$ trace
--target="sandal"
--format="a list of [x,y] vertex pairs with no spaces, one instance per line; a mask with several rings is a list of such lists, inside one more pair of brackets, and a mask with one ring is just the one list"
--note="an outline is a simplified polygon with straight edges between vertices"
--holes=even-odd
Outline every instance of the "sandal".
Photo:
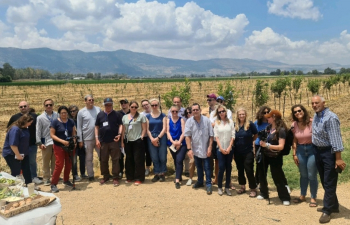
[[245,188],[243,187],[241,187],[241,188],[237,190],[237,194],[242,194],[246,192]]
[[293,199],[293,203],[299,204],[299,203],[307,201],[305,199],[295,198]]
[[250,192],[249,197],[253,198],[257,197],[257,193],[256,189],[251,189]]
[[309,205],[309,207],[317,207],[318,206],[317,202],[310,202]]

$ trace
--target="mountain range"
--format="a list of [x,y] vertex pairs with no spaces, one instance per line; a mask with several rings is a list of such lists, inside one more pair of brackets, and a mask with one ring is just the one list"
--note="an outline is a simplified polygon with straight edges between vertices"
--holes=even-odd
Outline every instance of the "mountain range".
[[302,64],[294,65],[273,61],[266,60],[238,59],[220,58],[204,60],[184,60],[161,57],[143,53],[139,53],[125,50],[90,52],[84,52],[79,50],[59,51],[46,48],[22,49],[8,47],[10,48],[0,48],[0,66],[6,62],[15,68],[24,68],[28,67],[47,70],[52,73],[61,72],[67,72],[75,74],[85,74],[89,72],[105,74],[123,73],[133,77],[147,77],[168,76],[176,74],[187,75],[193,74],[218,75],[227,75],[244,72],[264,72],[268,73],[277,69],[286,70],[300,70],[307,72],[315,69],[322,71],[328,67],[338,70],[342,67],[348,68],[348,66],[332,63],[317,65]]

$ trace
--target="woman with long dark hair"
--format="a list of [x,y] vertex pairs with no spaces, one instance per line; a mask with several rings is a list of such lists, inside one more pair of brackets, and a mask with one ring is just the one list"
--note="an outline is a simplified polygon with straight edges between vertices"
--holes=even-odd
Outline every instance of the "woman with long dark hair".
[[[257,136],[257,130],[255,125],[250,120],[249,122],[247,112],[243,107],[237,110],[236,116],[235,131],[236,131],[234,143],[234,160],[235,160],[238,172],[238,179],[240,187],[237,191],[238,194],[242,194],[246,192],[246,186],[247,180],[249,185],[250,191],[249,197],[256,197],[257,195],[256,187],[257,187],[254,176],[254,162],[253,143]],[[248,178],[245,177],[244,172]]]
[[286,178],[284,173],[282,169],[283,163],[283,155],[279,153],[284,149],[284,147],[287,134],[287,129],[286,125],[282,119],[281,113],[277,110],[273,110],[269,113],[265,115],[270,125],[266,129],[269,134],[266,141],[260,141],[260,145],[264,147],[261,162],[258,164],[259,170],[260,192],[262,193],[256,198],[260,200],[265,199],[269,199],[268,190],[267,177],[267,171],[269,164],[272,177],[277,189],[278,195],[280,199],[283,203],[283,205],[288,206],[290,205],[290,196]]
[[226,107],[220,104],[217,108],[215,112],[215,116],[216,118],[214,128],[214,137],[217,143],[217,149],[213,149],[213,151],[217,151],[218,160],[219,164],[218,181],[218,194],[221,196],[223,193],[222,185],[224,172],[226,171],[225,192],[228,196],[232,195],[230,190],[231,176],[232,167],[233,149],[233,144],[235,137],[235,129],[234,124],[232,120],[228,118],[227,111]]
[[291,107],[291,111],[293,120],[292,127],[295,127],[292,130],[294,134],[294,138],[292,147],[293,151],[293,158],[296,165],[298,166],[300,174],[300,197],[293,200],[294,203],[300,203],[306,201],[305,197],[307,193],[308,184],[310,184],[311,199],[309,205],[311,207],[317,207],[317,203],[316,201],[318,185],[317,174],[317,169],[314,152],[314,147],[312,143],[312,124],[309,113],[303,105],[298,104]]
[[[58,180],[64,166],[64,170],[63,185],[72,187],[73,185],[69,180],[69,175],[72,167],[72,163],[70,154],[74,155],[74,151],[70,153],[63,149],[64,146],[67,147],[69,146],[69,142],[66,138],[71,138],[76,135],[76,128],[73,120],[68,118],[68,108],[65,106],[60,106],[58,109],[59,118],[53,120],[50,126],[50,134],[52,139],[54,143],[53,147],[55,156],[56,157],[55,168],[52,176],[51,185],[51,192],[55,193],[60,191],[57,189]],[[76,142],[75,138],[74,140],[75,144]]]
[[181,116],[180,118],[178,115],[179,110],[180,110],[179,106],[175,105],[173,105],[170,109],[171,114],[171,118],[167,118],[167,136],[168,138],[167,145],[174,160],[175,170],[176,170],[175,187],[176,189],[180,189],[180,181],[182,181],[183,163],[185,156],[187,151],[185,138],[184,135],[185,123]]
[[[256,114],[256,120],[254,123],[256,127],[258,132],[265,130],[268,125],[267,119],[263,116],[267,114],[271,111],[271,108],[267,106],[261,106]],[[259,134],[254,143],[254,154],[255,156],[260,147],[260,139]],[[255,178],[256,184],[259,185],[259,173],[258,166],[256,163]]]
[[22,169],[25,182],[25,184],[32,183],[30,168],[29,155],[29,144],[30,134],[28,128],[33,122],[33,117],[27,114],[24,114],[8,128],[2,152],[2,156],[5,158],[6,162],[9,167],[11,171],[11,175],[15,177],[16,176],[20,175]]
[[134,181],[134,185],[139,186],[145,179],[145,168],[144,164],[145,160],[145,148],[143,140],[146,134],[147,130],[147,120],[145,116],[138,113],[139,104],[135,101],[130,101],[129,105],[130,107],[130,113],[123,116],[122,120],[123,124],[123,129],[122,133],[123,141],[121,146],[125,148],[126,158],[125,168],[126,180],[126,184]]
[[[87,174],[86,176],[85,173],[85,151],[84,144],[82,148],[81,149],[78,145],[75,151],[74,158],[74,162],[72,170],[75,181],[80,181],[82,177],[83,178],[88,178]],[[75,105],[71,105],[68,107],[69,113],[68,113],[70,120],[71,118],[74,122],[76,127],[77,127],[77,117],[79,110],[79,108]],[[79,155],[79,166],[81,177],[78,175],[77,166],[77,159]],[[78,140],[82,140],[83,137],[79,137],[80,139]]]

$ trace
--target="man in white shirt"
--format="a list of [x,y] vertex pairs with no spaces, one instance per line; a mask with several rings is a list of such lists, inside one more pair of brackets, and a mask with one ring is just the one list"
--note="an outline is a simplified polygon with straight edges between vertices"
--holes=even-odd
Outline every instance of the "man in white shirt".
[[[95,125],[97,114],[101,111],[100,107],[94,106],[94,99],[92,95],[86,95],[84,98],[86,106],[78,112],[77,119],[77,136],[79,136],[79,148],[85,147],[86,157],[85,161],[86,165],[87,173],[88,173],[89,181],[94,181],[93,158],[93,150],[95,150],[99,158],[100,156],[100,149],[96,147],[95,130]],[[82,177],[85,178],[87,177]]]

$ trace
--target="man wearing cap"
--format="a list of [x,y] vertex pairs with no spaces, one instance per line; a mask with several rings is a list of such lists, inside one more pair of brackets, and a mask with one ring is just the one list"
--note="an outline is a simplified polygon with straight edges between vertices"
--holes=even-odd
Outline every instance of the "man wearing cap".
[[[215,112],[217,105],[216,99],[217,99],[216,95],[213,93],[207,95],[207,102],[209,107],[208,108],[202,115],[204,115],[209,118],[212,125],[212,127],[214,127],[215,117],[214,119]],[[212,173],[213,174],[215,174],[215,179],[213,182],[215,185],[217,182],[219,167],[218,160],[216,152],[216,150],[213,150],[211,156],[212,160],[210,161],[210,165]],[[216,149],[217,145],[216,141],[214,140],[212,143],[212,149]]]
[[[95,133],[95,125],[97,114],[101,111],[100,107],[94,106],[94,100],[93,96],[89,94],[84,97],[85,103],[85,107],[79,110],[77,117],[77,135],[79,138],[79,146],[81,149],[84,145],[86,155],[85,162],[87,170],[89,181],[94,181],[93,158],[93,150],[95,150],[99,158],[100,156],[100,149],[96,146]],[[82,178],[86,178],[86,176],[82,175]]]
[[12,116],[9,121],[7,125],[8,128],[11,125],[21,117],[25,114],[29,114],[33,117],[33,121],[31,125],[28,127],[29,133],[30,131],[29,150],[29,161],[32,181],[36,184],[41,184],[42,182],[37,176],[37,164],[36,159],[37,155],[36,134],[36,127],[37,115],[34,113],[29,113],[29,104],[25,101],[21,101],[19,104],[18,108],[20,112]]
[[114,186],[118,186],[119,184],[118,178],[120,169],[119,163],[119,159],[121,154],[120,145],[122,129],[122,118],[121,114],[116,112],[113,108],[113,99],[109,97],[104,99],[104,111],[99,112],[96,119],[95,125],[96,145],[100,150],[100,164],[101,174],[104,178],[100,182],[101,186],[102,185],[109,181],[110,177],[109,168],[109,156],[111,156],[112,164],[112,170],[113,182]]
[[[119,113],[123,116],[130,113],[129,103],[127,99],[126,98],[119,101],[120,102],[121,110],[117,111]],[[124,154],[121,154],[121,156],[119,160],[120,170],[120,172],[119,177],[121,178],[123,177],[124,165]]]
[[321,181],[323,187],[325,192],[323,200],[323,208],[318,208],[317,212],[323,212],[319,220],[320,223],[326,223],[330,222],[330,214],[339,212],[339,204],[336,192],[338,177],[338,173],[341,173],[345,169],[346,165],[342,159],[341,154],[344,149],[342,141],[339,119],[336,114],[329,110],[329,108],[325,106],[325,101],[323,97],[319,95],[312,96],[312,107],[315,113],[312,123],[312,142],[315,147],[315,158]]
[[186,139],[187,150],[190,157],[195,159],[195,163],[197,168],[198,179],[197,183],[192,186],[196,189],[204,186],[203,171],[203,165],[205,170],[207,193],[208,195],[212,194],[211,172],[210,167],[210,157],[213,151],[216,151],[212,147],[214,133],[209,119],[201,114],[200,106],[197,102],[192,105],[192,110],[193,116],[187,120],[185,126],[184,135]]

